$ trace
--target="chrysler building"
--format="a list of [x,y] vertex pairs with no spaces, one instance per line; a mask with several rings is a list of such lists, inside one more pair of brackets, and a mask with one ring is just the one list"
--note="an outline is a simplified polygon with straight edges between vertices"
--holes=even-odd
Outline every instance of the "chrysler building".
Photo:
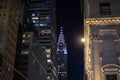
[[61,28],[58,40],[57,47],[57,51],[58,65],[58,80],[67,80],[67,52],[66,45],[63,33],[63,29],[61,26]]

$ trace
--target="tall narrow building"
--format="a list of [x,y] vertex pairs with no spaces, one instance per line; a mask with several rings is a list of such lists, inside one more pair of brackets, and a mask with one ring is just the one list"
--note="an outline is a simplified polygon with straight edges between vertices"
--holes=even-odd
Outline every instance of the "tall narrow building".
[[58,79],[57,75],[58,77],[57,68],[57,63],[56,54],[57,56],[56,51],[57,53],[56,48],[57,43],[56,38],[56,17],[55,13],[56,15],[55,8],[55,0],[30,0],[30,7],[29,5],[30,9],[29,10],[31,14],[34,25],[38,31],[38,35],[37,37],[41,46],[41,47],[46,54],[47,61],[46,59],[47,65],[47,79],[50,80],[56,80]]
[[16,54],[15,63],[15,69],[17,69],[17,72],[14,72],[14,79],[12,80],[38,80],[42,79],[40,80],[45,80],[47,79],[46,75],[47,73],[46,68],[47,70],[46,59],[46,55],[44,51],[42,49],[37,38],[37,32],[38,32],[34,26],[31,16],[31,14],[29,12],[29,8],[30,0],[22,0],[21,5],[21,13],[20,24],[18,32],[17,42],[17,46],[16,50],[17,50]]
[[85,5],[84,20],[84,35],[86,40],[85,45],[85,64],[86,80],[120,80],[120,10],[119,6],[120,4],[120,0],[84,0]]
[[67,70],[67,49],[65,41],[62,27],[61,28],[58,40],[57,47],[57,52],[58,66],[58,80],[67,80],[67,73],[68,75]]
[[17,36],[18,28],[20,20],[20,14],[21,0],[0,0],[0,80],[13,80],[13,78],[14,74],[13,74],[15,69],[14,68],[15,59],[16,51]]

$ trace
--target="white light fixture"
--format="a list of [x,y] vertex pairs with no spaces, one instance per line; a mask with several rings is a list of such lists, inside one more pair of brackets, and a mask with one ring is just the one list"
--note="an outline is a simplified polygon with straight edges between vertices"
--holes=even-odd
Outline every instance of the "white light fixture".
[[83,38],[82,37],[81,42],[85,42],[85,39]]

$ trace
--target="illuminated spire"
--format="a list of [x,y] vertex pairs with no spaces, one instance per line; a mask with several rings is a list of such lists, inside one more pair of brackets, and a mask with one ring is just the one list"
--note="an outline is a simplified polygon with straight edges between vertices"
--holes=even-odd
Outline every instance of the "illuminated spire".
[[[64,51],[64,54],[67,54],[67,50],[65,40],[63,32],[63,27],[61,27],[60,32],[58,39],[58,43],[57,46],[58,44],[57,51]],[[62,48],[61,50],[61,46],[62,44]]]
[[58,68],[58,80],[67,80],[67,50],[65,41],[63,31],[63,27],[61,27],[60,32],[58,39],[57,50],[57,54]]
[[58,40],[58,46],[61,41],[64,45],[65,41],[63,33],[63,27],[61,27],[61,28]]

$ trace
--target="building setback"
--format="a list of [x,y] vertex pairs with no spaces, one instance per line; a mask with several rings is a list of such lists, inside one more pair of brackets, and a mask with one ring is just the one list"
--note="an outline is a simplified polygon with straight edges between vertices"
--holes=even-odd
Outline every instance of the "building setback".
[[0,80],[13,80],[13,76],[14,76],[13,74],[15,69],[14,68],[15,57],[16,53],[16,49],[17,35],[18,29],[20,18],[20,14],[21,0],[1,0],[0,3],[0,59],[1,57],[0,62]]
[[85,45],[85,68],[86,80],[120,80],[120,44],[120,7],[119,9],[120,1],[118,0],[84,0],[85,7],[84,17],[84,36],[86,40]]
[[65,41],[62,27],[61,28],[58,40],[57,47],[57,53],[58,67],[58,80],[67,80],[68,79],[67,76],[68,75],[67,70],[67,56],[68,52],[67,54],[67,49]]

